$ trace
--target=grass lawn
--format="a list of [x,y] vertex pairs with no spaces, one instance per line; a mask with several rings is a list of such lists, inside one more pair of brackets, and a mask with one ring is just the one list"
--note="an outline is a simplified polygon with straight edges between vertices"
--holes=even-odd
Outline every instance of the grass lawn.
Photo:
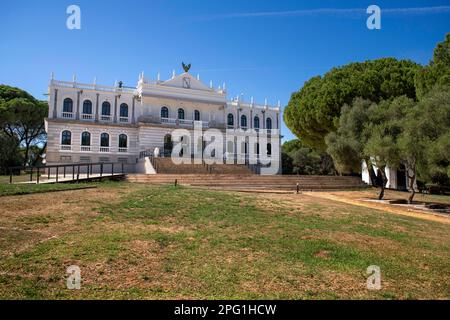
[[[17,299],[67,298],[170,299],[187,298],[210,299],[345,299],[385,299],[450,298],[450,224],[413,218],[306,195],[249,194],[203,190],[169,186],[153,186],[120,182],[99,183],[97,189],[0,197],[0,298]],[[366,290],[366,268],[371,265],[381,266],[382,289],[377,291]],[[77,264],[81,269],[82,290],[66,290],[66,267]]]
[[[0,184],[0,197],[4,196],[19,195],[31,194],[36,193],[43,193],[53,191],[73,190],[86,188],[90,187],[94,187],[97,185],[90,183],[91,184],[86,183],[68,184]],[[0,202],[1,205],[1,199]]]

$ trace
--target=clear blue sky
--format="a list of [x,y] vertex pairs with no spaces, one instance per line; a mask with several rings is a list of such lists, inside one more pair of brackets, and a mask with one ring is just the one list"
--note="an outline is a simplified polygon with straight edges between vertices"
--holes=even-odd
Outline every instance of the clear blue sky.
[[[398,58],[408,58],[425,65],[429,61],[436,43],[443,40],[445,33],[450,31],[450,1],[396,1],[392,0],[348,1],[266,1],[256,0],[154,1],[148,0],[84,1],[8,1],[3,3],[0,12],[0,83],[21,87],[42,100],[47,89],[50,73],[54,71],[57,79],[70,80],[75,72],[80,82],[91,82],[96,75],[98,83],[113,85],[115,80],[122,80],[126,85],[135,86],[140,71],[153,78],[159,70],[163,78],[169,77],[173,69],[180,74],[182,61],[192,63],[191,71],[195,76],[198,72],[205,83],[212,79],[216,86],[225,81],[231,97],[243,93],[246,100],[253,96],[257,102],[263,103],[265,96],[272,105],[280,99],[283,106],[288,102],[292,92],[298,90],[310,77],[324,73],[333,67],[351,62],[390,56]],[[366,27],[366,8],[373,3],[382,8],[382,30],[369,31]],[[82,30],[67,30],[66,25],[66,8],[73,3],[81,7]],[[286,140],[294,137],[284,125],[282,131]]]

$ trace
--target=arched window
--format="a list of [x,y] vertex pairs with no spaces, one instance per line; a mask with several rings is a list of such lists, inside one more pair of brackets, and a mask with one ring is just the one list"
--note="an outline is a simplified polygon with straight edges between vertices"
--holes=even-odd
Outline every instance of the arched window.
[[255,116],[254,119],[254,127],[255,129],[259,129],[260,127],[260,120],[258,116]]
[[162,107],[161,110],[161,118],[169,118],[169,111],[167,107]]
[[107,133],[102,133],[101,136],[100,143],[101,147],[109,147],[109,134]]
[[71,132],[67,130],[65,130],[62,132],[61,139],[61,145],[71,145]]
[[73,111],[73,103],[72,99],[68,98],[66,98],[65,100],[64,98],[63,105],[63,112],[72,113]]
[[200,112],[197,110],[195,110],[194,113],[194,120],[196,121],[200,121]]
[[109,102],[106,101],[102,103],[102,115],[108,116],[111,115],[111,106]]
[[81,145],[84,146],[90,146],[91,144],[91,135],[90,133],[85,131],[85,132],[82,133],[81,140]]
[[83,103],[83,114],[92,114],[92,102],[89,100],[85,100]]
[[268,143],[267,146],[267,155],[270,156],[272,152],[271,147],[271,143]]
[[120,106],[120,117],[127,118],[128,116],[128,105],[126,103],[122,103]]
[[272,122],[271,118],[267,118],[266,121],[266,129],[271,130],[272,128]]
[[229,113],[231,114],[228,114],[227,121],[227,125],[230,126],[234,126],[234,118],[233,114]]
[[247,119],[246,115],[242,115],[241,118],[241,127],[247,127]]
[[127,135],[125,134],[120,134],[119,137],[119,148],[127,148]]
[[179,108],[178,111],[178,119],[185,119],[185,113],[183,109],[181,108]]

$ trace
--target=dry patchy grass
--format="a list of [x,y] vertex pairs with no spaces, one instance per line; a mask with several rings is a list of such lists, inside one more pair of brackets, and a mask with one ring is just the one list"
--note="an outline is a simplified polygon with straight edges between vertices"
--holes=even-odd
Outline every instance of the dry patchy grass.
[[[96,189],[7,197],[0,197],[0,297],[18,299],[66,298],[173,299],[181,298],[220,299],[246,298],[301,299],[433,298],[446,299],[450,298],[450,228],[448,224],[422,220],[307,195],[243,194],[165,186],[160,187],[125,183],[103,183]],[[366,290],[366,268],[373,264],[381,266],[383,289],[375,292]],[[72,264],[80,266],[82,274],[82,290],[73,291],[65,288],[65,269]]]

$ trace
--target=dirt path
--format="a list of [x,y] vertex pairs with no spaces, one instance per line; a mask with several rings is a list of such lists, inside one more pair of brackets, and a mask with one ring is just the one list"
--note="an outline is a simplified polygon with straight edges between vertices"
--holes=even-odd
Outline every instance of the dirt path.
[[306,192],[302,194],[304,194],[313,197],[331,200],[368,208],[386,211],[386,212],[403,215],[416,218],[450,224],[450,217],[447,217],[440,215],[418,210],[408,208],[404,208],[390,204],[377,203],[373,202],[369,202],[354,198],[355,194],[351,197],[345,192]]

